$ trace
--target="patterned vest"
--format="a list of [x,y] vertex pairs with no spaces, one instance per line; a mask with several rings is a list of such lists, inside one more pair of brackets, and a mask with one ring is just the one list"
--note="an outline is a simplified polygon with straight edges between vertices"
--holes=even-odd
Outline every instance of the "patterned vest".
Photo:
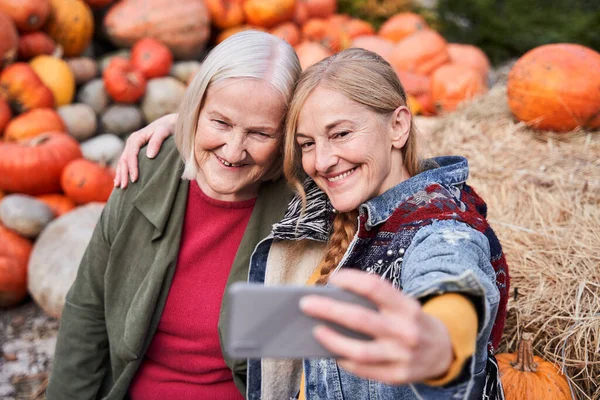
[[364,212],[359,218],[358,236],[347,255],[337,268],[354,268],[377,274],[389,281],[396,287],[401,289],[400,279],[404,252],[410,245],[417,231],[437,220],[453,220],[465,223],[486,236],[490,245],[491,256],[490,260],[496,274],[496,283],[500,293],[500,300],[488,347],[489,351],[493,353],[498,347],[502,334],[505,321],[509,287],[509,278],[508,267],[499,240],[486,220],[487,206],[471,187],[465,184],[449,187],[438,184],[432,184],[413,195],[400,205],[384,223],[369,230],[365,226],[367,218]]

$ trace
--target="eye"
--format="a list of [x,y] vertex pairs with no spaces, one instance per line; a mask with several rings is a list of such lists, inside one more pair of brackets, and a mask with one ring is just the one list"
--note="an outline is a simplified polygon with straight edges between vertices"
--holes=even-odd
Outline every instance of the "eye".
[[226,122],[222,120],[214,119],[213,122],[214,122],[218,125],[224,127],[226,127],[230,125]]
[[254,131],[256,132],[250,132],[265,139],[271,138],[272,136],[264,132]]
[[341,131],[343,132],[339,132],[335,134],[334,133],[334,138],[343,138],[349,135],[351,133],[348,131]]
[[306,151],[310,149],[313,146],[314,142],[310,141],[306,141],[306,142],[299,143],[299,145],[302,150],[302,151]]

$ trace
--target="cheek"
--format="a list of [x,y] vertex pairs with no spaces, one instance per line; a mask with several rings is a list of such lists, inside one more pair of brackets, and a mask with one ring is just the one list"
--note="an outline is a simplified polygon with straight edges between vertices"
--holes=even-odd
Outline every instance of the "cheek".
[[266,143],[258,143],[250,152],[251,155],[255,163],[259,165],[269,165],[276,160],[279,154],[279,149],[280,143],[277,141],[270,141]]
[[314,175],[315,170],[314,165],[314,152],[310,152],[302,153],[301,151],[301,164],[303,169],[309,176],[313,177]]
[[215,128],[207,121],[205,121],[201,118],[198,123],[195,135],[195,148],[198,150],[209,150],[214,149],[223,145],[225,136]]

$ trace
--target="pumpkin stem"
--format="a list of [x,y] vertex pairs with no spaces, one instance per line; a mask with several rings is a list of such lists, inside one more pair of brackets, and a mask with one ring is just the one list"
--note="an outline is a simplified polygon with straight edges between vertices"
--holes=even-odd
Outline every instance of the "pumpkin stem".
[[517,356],[516,360],[510,363],[512,367],[520,371],[525,372],[536,372],[537,370],[538,364],[534,362],[532,346],[532,333],[523,333],[521,340],[518,345]]
[[26,144],[31,147],[35,147],[40,145],[49,140],[50,136],[46,134],[42,134],[30,139],[26,139],[22,141]]

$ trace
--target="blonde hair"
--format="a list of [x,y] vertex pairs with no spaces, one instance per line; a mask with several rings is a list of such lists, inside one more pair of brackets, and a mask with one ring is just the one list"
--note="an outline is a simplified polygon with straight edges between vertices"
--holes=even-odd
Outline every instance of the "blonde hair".
[[[302,198],[304,203],[306,198],[302,183],[305,174],[302,169],[300,152],[296,142],[295,135],[299,114],[306,100],[317,86],[326,87],[342,94],[351,100],[363,105],[380,115],[390,115],[400,106],[407,105],[406,93],[394,70],[385,60],[375,53],[359,48],[351,48],[324,59],[305,70],[298,81],[290,104],[285,127],[284,162],[284,174],[288,181]],[[340,261],[347,249],[357,229],[357,211],[352,212],[337,214],[334,219],[333,228],[325,255],[320,264],[321,276],[317,283],[325,284],[331,272]],[[401,151],[404,166],[411,177],[418,174],[420,170],[416,149],[417,145],[414,125],[412,121],[407,141]]]
[[[258,79],[266,81],[282,94],[285,101],[286,111],[296,82],[301,71],[299,60],[293,48],[282,39],[261,31],[248,30],[233,35],[212,49],[203,61],[199,70],[187,89],[179,108],[179,115],[175,129],[175,140],[176,146],[185,164],[182,178],[191,180],[196,178],[198,171],[198,161],[195,156],[194,145],[199,114],[204,102],[208,88],[214,83],[231,78],[243,78]],[[273,175],[280,175],[281,167],[281,155],[277,155],[278,162],[275,162],[272,171],[276,171]]]

